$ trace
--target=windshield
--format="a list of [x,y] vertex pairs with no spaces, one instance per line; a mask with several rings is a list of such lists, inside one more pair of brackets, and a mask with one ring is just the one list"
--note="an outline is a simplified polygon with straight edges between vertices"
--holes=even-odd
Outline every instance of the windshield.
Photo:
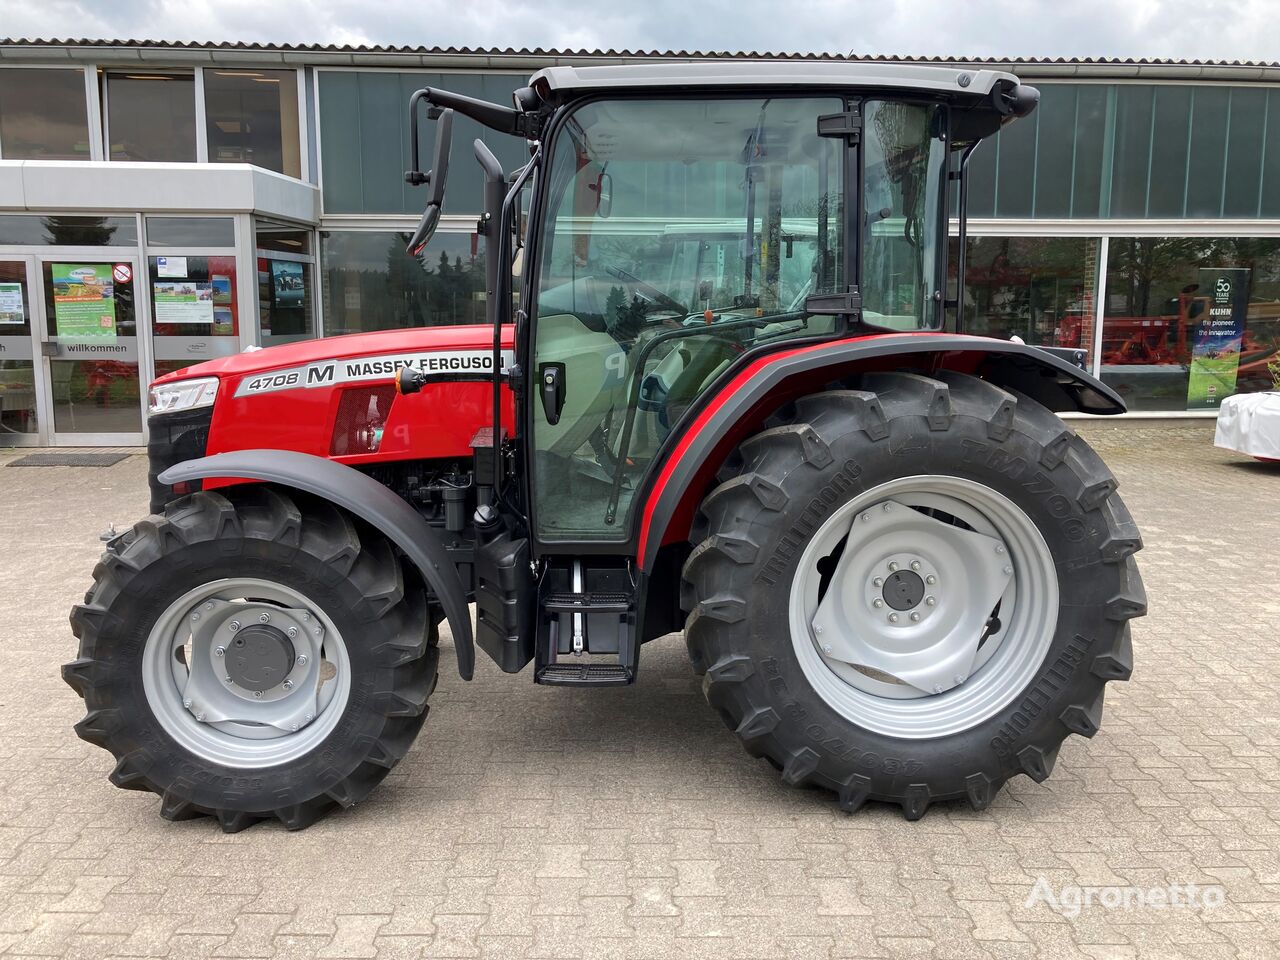
[[548,367],[561,373],[565,387],[561,410],[535,412],[537,526],[543,539],[622,539],[633,493],[667,435],[717,376],[755,344],[835,332],[838,318],[806,314],[806,297],[843,290],[843,141],[817,135],[817,117],[844,110],[840,98],[756,97],[597,101],[582,105],[560,129],[552,146],[548,176],[550,209],[542,236],[534,356],[540,382]]
[[899,101],[868,101],[864,105],[864,235],[861,292],[865,323],[894,330],[936,329],[942,325],[941,257],[946,227],[942,209],[946,170],[945,115],[940,106]]

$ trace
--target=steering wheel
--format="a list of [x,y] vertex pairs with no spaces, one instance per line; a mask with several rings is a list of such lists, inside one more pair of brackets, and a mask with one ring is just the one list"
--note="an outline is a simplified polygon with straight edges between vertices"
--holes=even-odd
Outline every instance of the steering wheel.
[[659,303],[682,316],[688,315],[688,308],[655,286],[628,272],[616,267],[606,267],[605,272],[617,279],[625,280],[636,286],[649,302]]

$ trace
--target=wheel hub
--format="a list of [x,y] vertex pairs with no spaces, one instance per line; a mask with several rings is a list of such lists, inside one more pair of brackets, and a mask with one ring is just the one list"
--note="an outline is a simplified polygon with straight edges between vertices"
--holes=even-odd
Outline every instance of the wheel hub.
[[886,578],[883,586],[882,595],[886,604],[891,608],[898,611],[909,611],[918,606],[925,596],[925,587],[924,580],[919,574],[909,570],[896,570]]
[[280,684],[293,669],[296,659],[295,649],[284,631],[268,624],[254,624],[238,631],[226,652],[226,669],[231,681],[238,686],[257,692],[264,692]]

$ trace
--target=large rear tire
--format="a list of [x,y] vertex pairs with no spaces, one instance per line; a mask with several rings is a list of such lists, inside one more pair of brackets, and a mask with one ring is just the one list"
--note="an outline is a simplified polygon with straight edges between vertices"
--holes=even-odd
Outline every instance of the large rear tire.
[[1097,455],[1042,404],[968,375],[866,374],[851,386],[809,396],[778,412],[770,428],[746,441],[726,466],[695,521],[694,548],[684,568],[687,645],[709,701],[754,755],[769,758],[787,783],[825,785],[849,811],[872,799],[899,804],[908,820],[920,817],[932,801],[963,798],[981,810],[1011,775],[1048,778],[1062,741],[1071,733],[1092,737],[1100,726],[1105,684],[1132,673],[1129,620],[1145,613],[1146,598],[1132,555],[1142,546],[1136,526],[1115,491],[1118,484]]
[[401,560],[384,537],[326,502],[255,485],[225,492],[202,492],[176,501],[110,543],[94,573],[94,584],[70,618],[80,642],[78,659],[63,667],[63,677],[86,700],[87,714],[75,727],[80,737],[111,752],[118,762],[109,779],[122,788],[159,793],[161,816],[173,820],[211,814],[228,833],[273,816],[290,829],[302,829],[330,810],[361,802],[404,756],[426,718],[428,698],[437,680],[436,620],[415,570]]

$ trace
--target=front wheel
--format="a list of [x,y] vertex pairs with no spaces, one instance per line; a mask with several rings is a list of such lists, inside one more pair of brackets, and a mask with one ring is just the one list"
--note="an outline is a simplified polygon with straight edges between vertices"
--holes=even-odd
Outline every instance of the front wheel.
[[161,815],[171,820],[212,814],[229,833],[274,816],[291,829],[306,827],[326,811],[362,800],[404,756],[426,717],[426,701],[437,679],[434,619],[421,584],[385,538],[324,501],[292,496],[268,487],[251,487],[227,492],[201,492],[175,502],[110,543],[96,569],[94,585],[70,618],[80,643],[79,658],[63,668],[64,677],[85,699],[88,713],[75,729],[82,738],[108,750],[118,761],[109,779],[125,789],[149,790],[161,796]]
[[724,480],[704,501],[695,530],[696,545],[684,569],[688,646],[709,700],[752,753],[769,758],[790,784],[815,783],[834,789],[847,810],[873,799],[898,803],[910,820],[920,817],[932,801],[967,797],[975,808],[984,808],[1007,779],[1021,772],[1040,782],[1050,775],[1060,744],[1070,732],[1091,738],[1099,729],[1106,681],[1127,679],[1132,669],[1128,620],[1145,612],[1145,595],[1132,557],[1142,542],[1116,490],[1116,481],[1095,453],[1048,410],[1031,399],[967,375],[866,374],[852,388],[813,395],[780,412],[773,426],[742,444]]

